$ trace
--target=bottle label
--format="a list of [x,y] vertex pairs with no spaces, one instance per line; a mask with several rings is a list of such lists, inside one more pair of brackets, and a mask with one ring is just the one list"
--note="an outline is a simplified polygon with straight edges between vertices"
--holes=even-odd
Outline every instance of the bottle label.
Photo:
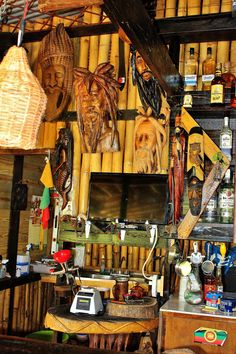
[[211,103],[224,103],[223,86],[224,85],[219,84],[215,84],[217,85],[212,85],[211,88]]
[[220,135],[220,148],[226,148],[231,149],[232,147],[232,140],[230,135],[226,133],[224,133]]
[[185,86],[196,86],[197,84],[197,75],[195,74],[191,75],[185,75],[184,78],[184,82]]
[[206,302],[206,294],[210,291],[216,291],[216,285],[214,284],[204,284],[204,299]]
[[224,210],[227,210],[231,208],[233,209],[234,207],[234,194],[232,189],[224,189],[226,190],[222,190],[219,195],[219,208]]
[[210,74],[206,75],[202,75],[202,82],[205,83],[209,83],[213,80],[214,76],[214,74]]

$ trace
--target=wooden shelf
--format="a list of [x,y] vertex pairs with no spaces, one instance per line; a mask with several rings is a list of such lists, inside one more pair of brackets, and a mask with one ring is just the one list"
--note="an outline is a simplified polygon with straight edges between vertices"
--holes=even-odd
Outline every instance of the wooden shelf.
[[7,289],[13,288],[17,286],[23,285],[29,283],[37,281],[39,281],[41,278],[40,274],[36,273],[31,273],[27,276],[23,276],[16,278],[17,277],[6,278],[0,279],[0,291]]
[[43,154],[47,155],[49,151],[51,152],[55,150],[55,149],[48,148],[36,149],[29,150],[19,149],[4,149],[0,148],[0,155],[45,155]]

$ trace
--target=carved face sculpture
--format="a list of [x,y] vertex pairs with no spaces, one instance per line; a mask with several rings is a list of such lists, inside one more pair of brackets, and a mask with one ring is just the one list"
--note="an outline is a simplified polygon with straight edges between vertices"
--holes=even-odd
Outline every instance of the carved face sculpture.
[[202,161],[200,154],[201,152],[201,144],[199,143],[194,143],[190,144],[189,154],[189,158],[191,163],[197,166],[201,165]]
[[201,211],[202,195],[202,189],[203,183],[196,177],[192,177],[192,178],[189,183],[188,188],[188,195],[190,211],[191,211],[192,215],[196,216],[199,215],[200,211]]
[[152,73],[150,69],[139,53],[140,52],[136,51],[136,68],[138,72],[142,77],[145,81],[147,81],[151,78],[153,77]]
[[150,69],[139,53],[131,46],[131,50],[132,54],[131,59],[132,74],[133,84],[138,86],[139,95],[143,106],[146,110],[150,106],[152,109],[154,117],[158,117],[160,113],[162,105],[161,92],[165,96],[164,92],[159,85],[158,80],[154,78],[152,73]]
[[135,145],[134,150],[134,155],[133,172],[144,173],[157,173],[161,172],[161,160],[162,150],[164,145],[166,141],[166,134],[165,130],[161,124],[156,120],[152,117],[137,116],[134,134]]
[[[119,138],[116,123],[117,94],[116,89],[119,85],[115,80],[110,77],[111,74],[110,69],[113,73],[113,66],[108,63],[99,65],[94,74],[86,69],[82,68],[75,69],[75,92],[77,105],[78,125],[80,130],[83,148],[83,152],[110,152],[119,150]],[[109,117],[111,117],[111,127],[109,124]],[[106,70],[108,75],[106,78]]]
[[63,24],[59,24],[55,30],[51,31],[48,35],[43,38],[39,54],[39,59],[42,69],[42,84],[48,99],[45,117],[47,121],[52,121],[58,119],[66,107],[70,99],[71,95],[73,78],[72,74],[73,66],[73,47],[69,37],[64,29]]

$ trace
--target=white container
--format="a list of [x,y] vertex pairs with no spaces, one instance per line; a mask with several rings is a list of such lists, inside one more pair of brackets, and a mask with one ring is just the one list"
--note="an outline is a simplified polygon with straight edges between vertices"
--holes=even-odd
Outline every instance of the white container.
[[16,277],[28,275],[29,273],[30,263],[30,259],[29,255],[17,255],[16,266]]

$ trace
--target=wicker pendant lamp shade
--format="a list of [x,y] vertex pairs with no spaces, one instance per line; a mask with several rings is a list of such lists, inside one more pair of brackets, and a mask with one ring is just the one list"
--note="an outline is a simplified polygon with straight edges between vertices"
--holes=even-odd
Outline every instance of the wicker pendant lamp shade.
[[14,46],[10,48],[0,64],[0,110],[1,114],[0,135],[0,147],[9,148],[30,149],[34,149],[36,146],[38,130],[46,108],[47,99],[45,94],[37,79],[32,72],[28,63],[27,55],[25,49],[21,47]]

